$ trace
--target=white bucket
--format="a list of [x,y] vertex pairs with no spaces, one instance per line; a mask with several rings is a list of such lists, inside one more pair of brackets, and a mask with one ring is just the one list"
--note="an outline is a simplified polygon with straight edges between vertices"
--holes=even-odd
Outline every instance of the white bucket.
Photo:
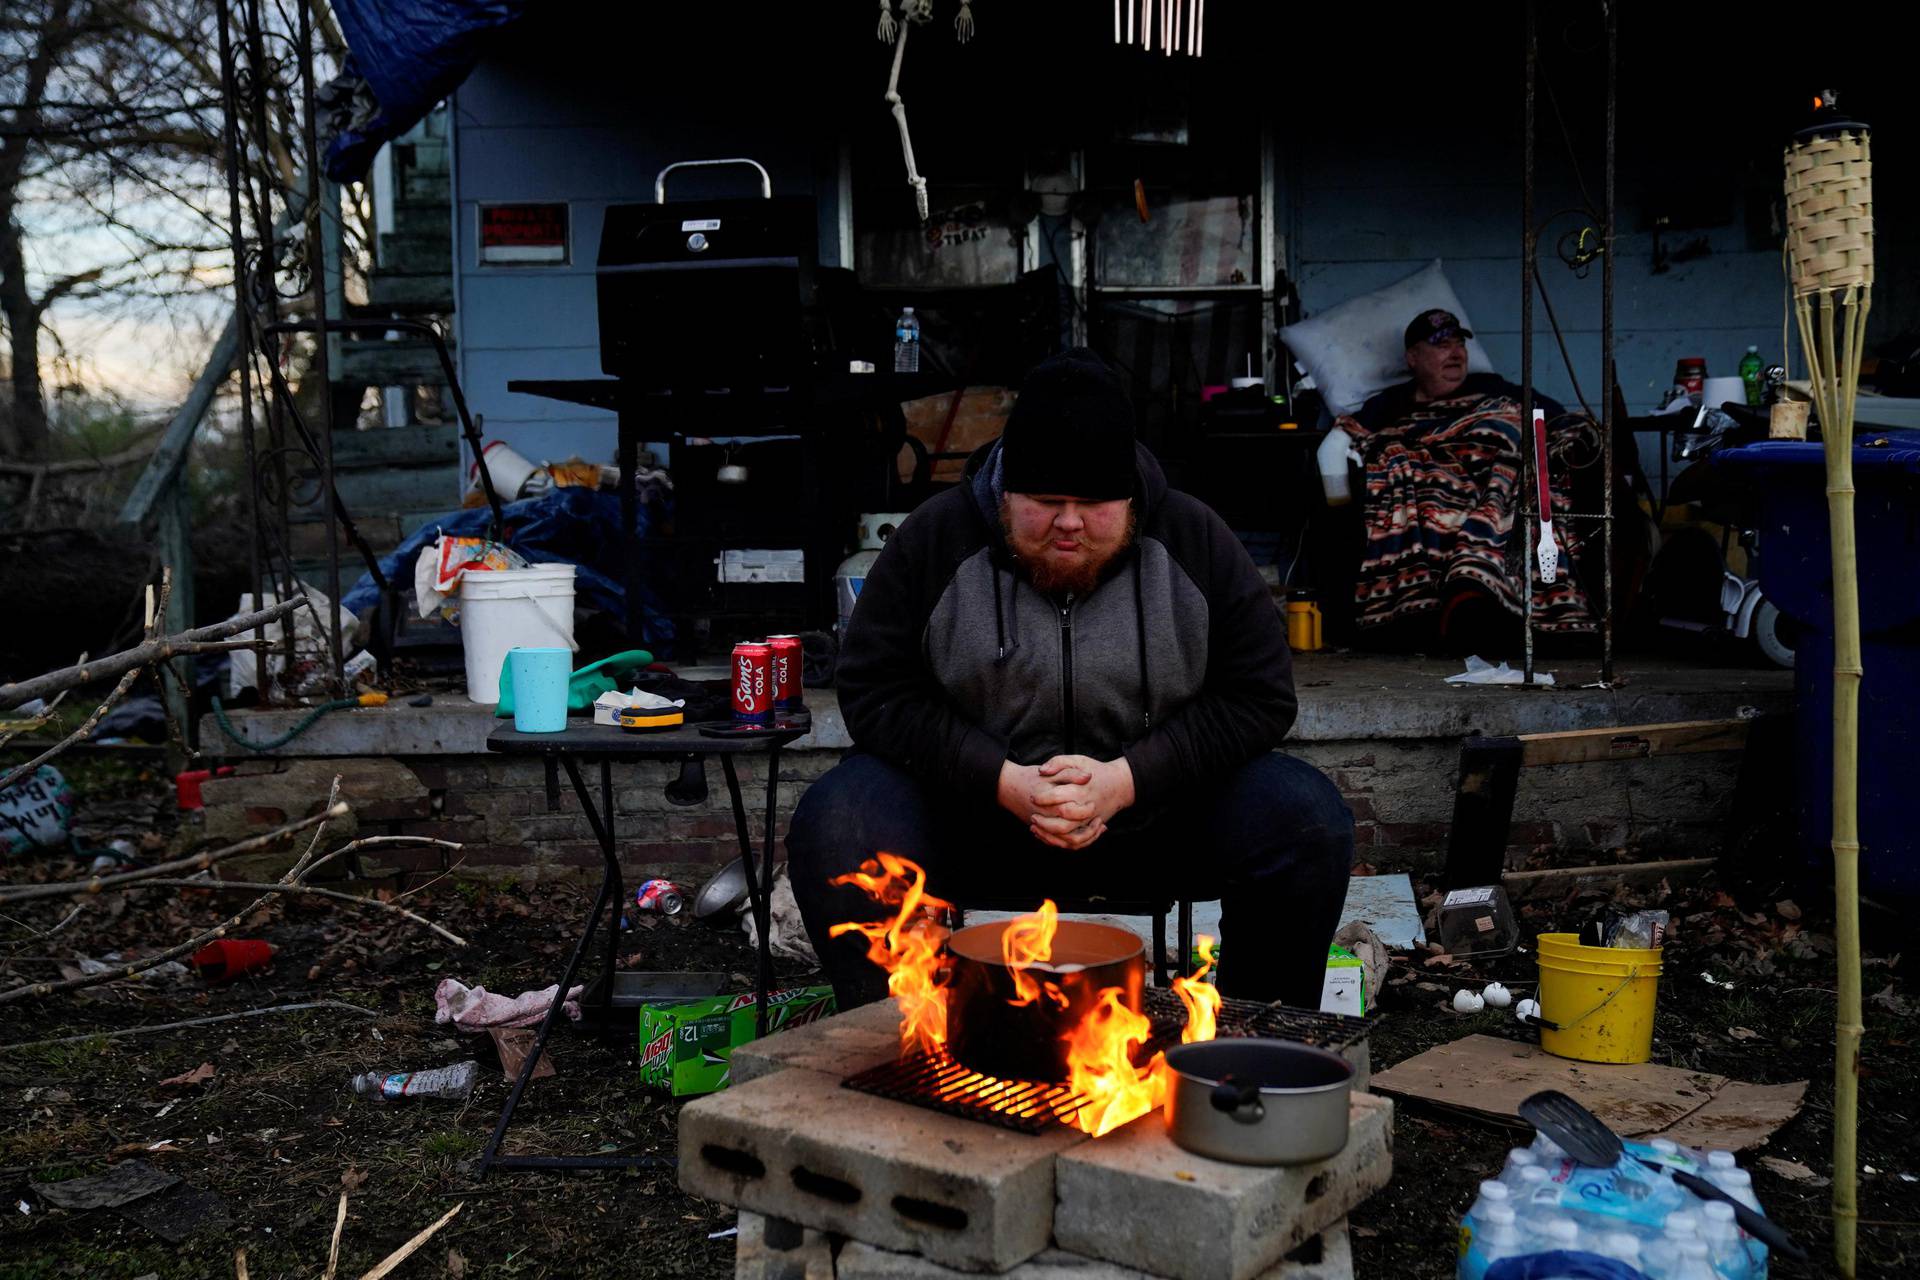
[[561,646],[577,651],[573,633],[575,567],[570,564],[542,564],[526,568],[468,572],[460,583],[460,619],[469,698],[476,703],[498,704],[501,667],[512,648]]

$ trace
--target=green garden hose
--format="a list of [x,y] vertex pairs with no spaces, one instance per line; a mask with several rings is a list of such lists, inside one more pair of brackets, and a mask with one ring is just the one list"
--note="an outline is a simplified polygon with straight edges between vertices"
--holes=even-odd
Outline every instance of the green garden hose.
[[388,701],[385,693],[367,693],[356,697],[331,700],[314,708],[285,733],[264,741],[255,741],[241,735],[228,719],[221,699],[216,695],[212,700],[211,707],[216,724],[227,738],[241,747],[256,752],[266,752],[282,746],[300,736],[329,711],[366,706],[382,706]]

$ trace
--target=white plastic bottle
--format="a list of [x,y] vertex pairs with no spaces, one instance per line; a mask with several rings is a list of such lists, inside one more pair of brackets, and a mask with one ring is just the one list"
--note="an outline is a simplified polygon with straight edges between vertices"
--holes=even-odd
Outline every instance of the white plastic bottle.
[[1487,1209],[1485,1221],[1472,1237],[1468,1251],[1461,1259],[1456,1273],[1460,1280],[1479,1280],[1491,1264],[1503,1258],[1519,1255],[1528,1251],[1517,1228],[1514,1212],[1508,1204],[1494,1204]]
[[[1757,1213],[1765,1214],[1752,1187],[1752,1179],[1749,1171],[1735,1167],[1713,1168],[1710,1157],[1708,1180],[1746,1207]],[[1769,1251],[1765,1244],[1756,1238],[1747,1235],[1742,1231],[1755,1274],[1765,1275]]]
[[1636,1269],[1641,1269],[1641,1240],[1632,1233],[1625,1231],[1610,1231],[1601,1236],[1596,1242],[1592,1251],[1611,1259],[1619,1261]]
[[1643,1246],[1647,1274],[1660,1280],[1668,1280],[1679,1265],[1681,1244],[1699,1240],[1699,1222],[1697,1214],[1690,1210],[1679,1210],[1667,1215],[1660,1234],[1647,1241]]
[[1532,1242],[1534,1249],[1539,1252],[1558,1251],[1577,1251],[1580,1247],[1580,1230],[1576,1221],[1557,1210],[1536,1216]]
[[896,322],[894,349],[894,372],[899,373],[918,373],[920,366],[921,325],[912,306],[906,306],[902,311]]
[[1706,1242],[1697,1238],[1682,1241],[1678,1247],[1676,1263],[1668,1274],[1667,1280],[1719,1280],[1718,1274],[1713,1267]]
[[1557,1212],[1558,1194],[1545,1169],[1536,1164],[1523,1167],[1518,1174],[1518,1184],[1513,1189],[1512,1198],[1513,1208],[1524,1235],[1532,1231],[1535,1219],[1543,1213]]
[[1501,1175],[1501,1181],[1506,1182],[1511,1189],[1520,1185],[1520,1171],[1525,1168],[1537,1165],[1539,1161],[1528,1148],[1517,1147],[1510,1150]]
[[1504,1183],[1493,1180],[1484,1180],[1479,1185],[1477,1197],[1466,1216],[1470,1227],[1477,1232],[1485,1219],[1486,1210],[1497,1204],[1512,1208],[1510,1188]]
[[1710,1259],[1716,1271],[1725,1280],[1750,1280],[1753,1270],[1752,1261],[1731,1206],[1719,1201],[1710,1201],[1703,1205],[1701,1212],[1702,1235],[1708,1246]]
[[479,1064],[473,1059],[447,1067],[415,1072],[390,1073],[374,1071],[355,1076],[351,1082],[355,1093],[391,1100],[403,1098],[437,1098],[463,1100],[471,1094],[479,1075]]

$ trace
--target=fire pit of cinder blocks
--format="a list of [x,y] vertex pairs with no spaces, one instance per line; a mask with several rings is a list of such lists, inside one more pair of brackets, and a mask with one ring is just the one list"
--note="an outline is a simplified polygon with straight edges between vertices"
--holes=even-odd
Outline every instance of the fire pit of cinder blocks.
[[740,1208],[736,1280],[929,1280],[962,1275],[1001,1274],[1024,1280],[1351,1280],[1346,1214],[1392,1176],[1392,1103],[1365,1091],[1365,1042],[1348,1051],[1360,1069],[1351,1102],[1349,1143],[1336,1157],[1303,1167],[1263,1167],[1228,1164],[1186,1152],[1172,1143],[1157,1110],[1096,1139],[1063,1126],[1030,1135],[845,1088],[842,1080],[899,1056],[899,1015],[888,1001],[777,1034],[734,1050],[731,1088],[686,1105],[680,1117],[680,1184],[689,1194]]

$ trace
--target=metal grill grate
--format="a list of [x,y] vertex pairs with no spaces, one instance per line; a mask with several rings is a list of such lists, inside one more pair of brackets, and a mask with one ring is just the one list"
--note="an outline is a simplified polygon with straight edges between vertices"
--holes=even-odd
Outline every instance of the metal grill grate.
[[947,1056],[916,1053],[854,1075],[844,1081],[844,1087],[1035,1135],[1057,1124],[1068,1125],[1085,1101],[1063,1085],[1005,1080],[975,1072]]
[[[1022,1132],[1038,1134],[1055,1124],[1070,1125],[1085,1101],[1063,1085],[1005,1080],[975,1072],[945,1055],[913,1054],[851,1076],[842,1083],[851,1089]],[[1272,1037],[1314,1045],[1337,1052],[1365,1040],[1373,1020],[1239,1000],[1223,1000],[1216,1029],[1220,1037]],[[1148,988],[1143,994],[1143,1009],[1155,1027],[1151,1038],[1134,1056],[1138,1063],[1180,1042],[1186,1008],[1170,989]]]

